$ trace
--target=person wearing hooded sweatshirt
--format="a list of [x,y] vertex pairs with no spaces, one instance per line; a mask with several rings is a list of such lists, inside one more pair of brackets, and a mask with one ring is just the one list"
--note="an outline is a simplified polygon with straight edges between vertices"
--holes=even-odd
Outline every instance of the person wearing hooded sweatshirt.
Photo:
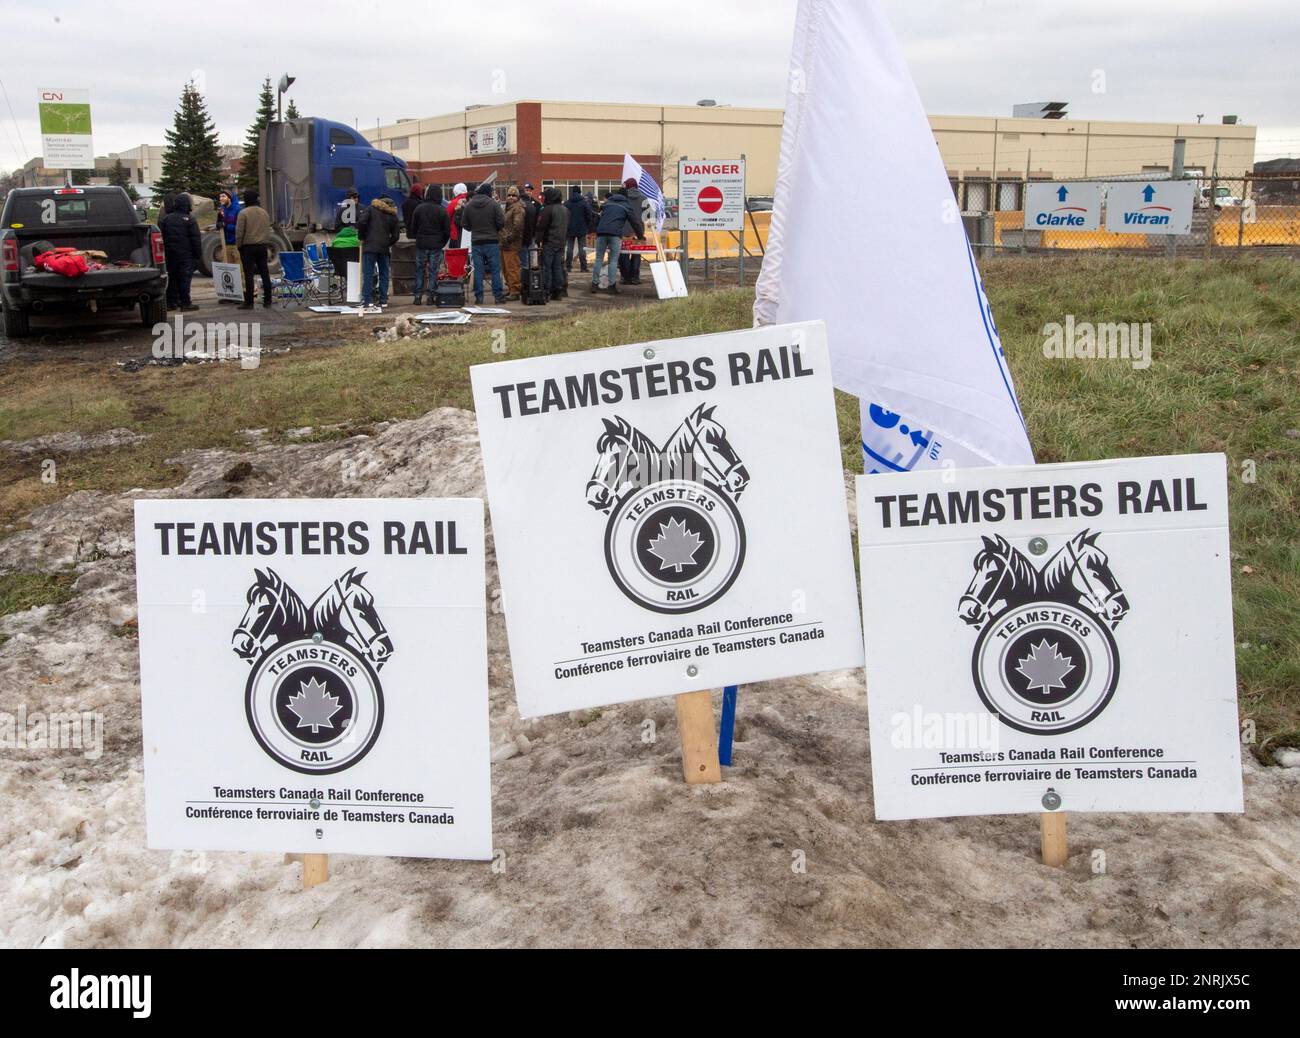
[[428,301],[432,305],[435,301],[437,273],[442,261],[443,252],[450,238],[450,220],[442,204],[441,188],[432,185],[424,194],[423,200],[413,211],[407,234],[416,242],[416,259],[414,293],[414,305],[421,305],[427,283]]
[[499,238],[499,244],[503,259],[503,272],[507,290],[507,296],[511,299],[521,299],[521,268],[513,259],[523,244],[525,212],[518,187],[513,185],[508,188],[506,197],[505,222]]
[[585,240],[590,228],[594,225],[594,213],[586,197],[581,194],[579,186],[575,185],[570,188],[570,196],[565,205],[568,215],[564,264],[566,272],[572,270],[575,250],[580,264],[580,271],[586,273],[588,268],[585,245]]
[[403,202],[402,209],[402,220],[408,239],[414,240],[414,236],[411,232],[412,222],[414,211],[423,200],[425,188],[423,184],[416,182],[411,185],[411,191]]
[[451,231],[450,248],[461,248],[461,235],[460,210],[468,197],[467,188],[464,182],[459,182],[453,186],[453,195],[447,206],[447,212],[450,219]]
[[622,237],[626,226],[631,226],[638,240],[644,240],[644,228],[639,207],[634,211],[624,188],[620,187],[606,195],[596,227],[596,257],[592,272],[591,292],[601,291],[615,294],[619,292],[616,276]]
[[256,189],[245,192],[245,198],[236,222],[236,243],[244,273],[244,300],[239,309],[253,309],[253,281],[255,274],[261,277],[264,307],[271,307],[273,302],[273,289],[269,269],[269,247],[272,240],[272,227],[269,213],[259,205],[260,197]]
[[563,261],[569,214],[567,208],[562,204],[560,189],[553,187],[545,188],[543,198],[544,204],[538,217],[536,231],[536,241],[542,253],[543,286],[549,299],[556,300],[567,296],[567,281]]
[[170,210],[160,223],[165,252],[165,261],[168,274],[167,297],[167,308],[188,311],[198,310],[191,301],[191,279],[201,256],[201,237],[197,222],[192,215],[192,203],[189,194],[178,194],[173,201]]
[[380,195],[362,213],[358,222],[358,235],[362,244],[362,285],[363,305],[370,306],[376,303],[381,307],[388,305],[389,276],[391,248],[400,239],[401,227],[397,207],[388,197]]
[[498,304],[507,301],[502,275],[499,235],[504,226],[505,218],[503,208],[493,199],[491,184],[481,184],[467,203],[463,205],[459,213],[462,229],[470,233],[473,265],[473,286],[476,304],[482,305],[484,292],[483,282],[485,273],[491,273],[494,299]]

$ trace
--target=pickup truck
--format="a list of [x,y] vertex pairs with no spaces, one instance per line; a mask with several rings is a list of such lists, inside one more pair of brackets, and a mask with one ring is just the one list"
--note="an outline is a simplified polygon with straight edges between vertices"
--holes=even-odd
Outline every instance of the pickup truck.
[[[146,328],[165,321],[167,279],[162,235],[154,225],[142,222],[123,187],[66,187],[19,188],[9,191],[0,215],[0,298],[5,336],[16,339],[30,334],[30,316],[57,312],[92,313],[106,308],[137,309]],[[51,247],[68,247],[105,253],[104,267],[72,278],[35,267],[35,256]]]

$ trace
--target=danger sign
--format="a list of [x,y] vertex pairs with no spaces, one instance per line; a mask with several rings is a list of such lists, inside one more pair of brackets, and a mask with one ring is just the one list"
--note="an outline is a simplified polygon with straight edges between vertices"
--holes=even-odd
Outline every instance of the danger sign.
[[740,230],[743,225],[745,204],[745,160],[699,161],[682,160],[679,164],[679,228],[683,230]]

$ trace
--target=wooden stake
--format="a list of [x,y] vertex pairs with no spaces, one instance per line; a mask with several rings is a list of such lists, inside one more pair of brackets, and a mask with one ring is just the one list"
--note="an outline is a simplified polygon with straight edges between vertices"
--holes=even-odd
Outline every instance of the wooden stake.
[[717,783],[721,781],[721,775],[716,734],[714,725],[710,693],[706,690],[676,695],[676,703],[679,732],[682,750],[683,779],[689,784]]
[[1041,852],[1043,864],[1052,867],[1063,867],[1068,859],[1067,814],[1063,812],[1042,812],[1040,816]]
[[328,880],[328,855],[322,854],[307,853],[302,855],[303,865],[303,886],[305,890],[310,889]]

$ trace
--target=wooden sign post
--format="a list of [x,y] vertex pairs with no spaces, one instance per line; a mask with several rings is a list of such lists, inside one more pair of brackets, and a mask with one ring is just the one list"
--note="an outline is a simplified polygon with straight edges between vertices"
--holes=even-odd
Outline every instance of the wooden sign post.
[[680,694],[676,695],[676,704],[679,732],[682,750],[682,763],[684,780],[689,784],[717,783],[721,781],[721,774],[716,736],[714,726],[710,692],[706,690]]
[[1043,864],[1050,867],[1062,867],[1067,863],[1068,856],[1067,814],[1063,812],[1042,812],[1040,817],[1041,854]]
[[324,854],[306,853],[302,855],[303,869],[303,889],[310,889],[327,881],[329,876],[328,867],[328,855]]

